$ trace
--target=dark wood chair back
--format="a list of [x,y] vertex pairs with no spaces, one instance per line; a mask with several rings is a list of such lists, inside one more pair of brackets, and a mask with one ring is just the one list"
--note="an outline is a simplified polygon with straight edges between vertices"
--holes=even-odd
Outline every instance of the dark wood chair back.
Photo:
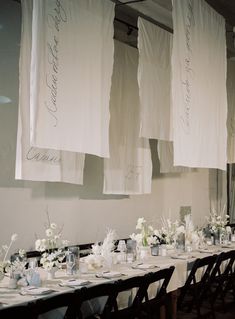
[[78,306],[77,308],[78,303],[77,296],[74,291],[63,293],[56,295],[48,296],[42,299],[39,299],[35,301],[31,308],[31,312],[33,316],[34,319],[38,318],[39,316],[48,312],[54,310],[64,307],[66,307],[66,310],[64,315],[64,319],[75,319],[77,318],[78,310]]
[[156,317],[160,317],[160,310],[162,306],[164,306],[166,315],[168,318],[168,310],[170,313],[170,298],[167,292],[167,288],[175,268],[176,267],[172,266],[171,267],[164,269],[162,269],[156,272],[147,274],[146,276],[146,280],[147,286],[148,287],[152,284],[154,284],[155,292],[153,296],[154,297],[149,296],[150,289],[147,289],[145,295],[144,300],[145,300],[142,304],[141,309],[142,307],[142,313],[145,313],[147,318]]
[[201,306],[204,298],[210,288],[210,278],[212,270],[215,265],[217,255],[209,256],[202,258],[196,260],[193,265],[186,281],[184,285],[181,289],[180,294],[178,300],[178,309],[182,309],[186,308],[187,313],[188,312],[192,311],[195,306],[199,318],[201,314]]
[[[105,318],[109,318],[112,311],[117,310],[116,301],[116,295],[115,290],[116,282],[110,282],[92,286],[83,287],[75,292],[77,296],[78,304],[79,319],[86,318],[100,317]],[[88,308],[92,309],[91,313],[87,313]],[[90,307],[85,306],[89,302]],[[101,301],[96,298],[102,298],[102,301]],[[100,304],[103,304],[103,307],[100,307]]]
[[12,306],[7,308],[1,308],[0,311],[0,318],[3,319],[23,318],[26,319],[34,319],[34,316],[30,309],[31,308],[27,305],[20,305],[16,306]]
[[219,298],[221,299],[224,310],[225,308],[225,299],[226,295],[231,288],[235,296],[235,272],[234,268],[235,264],[235,250],[232,250],[227,252],[222,252],[218,257],[214,268],[212,272],[210,282],[211,280],[211,290],[208,297],[211,304],[213,306]]

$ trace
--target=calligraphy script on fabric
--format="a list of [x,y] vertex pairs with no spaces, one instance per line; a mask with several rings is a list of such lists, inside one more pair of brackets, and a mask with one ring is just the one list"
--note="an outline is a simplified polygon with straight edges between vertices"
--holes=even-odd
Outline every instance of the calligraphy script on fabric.
[[51,32],[51,39],[47,43],[47,58],[48,66],[46,76],[46,84],[49,91],[49,96],[48,100],[44,102],[46,108],[49,113],[53,119],[53,126],[57,127],[58,123],[58,119],[57,115],[58,107],[57,99],[58,93],[58,88],[59,66],[59,35],[61,24],[67,22],[67,15],[65,10],[62,5],[60,0],[55,0],[55,6],[52,11],[52,12],[47,15],[47,24]]
[[191,77],[193,73],[192,64],[192,28],[195,24],[193,10],[193,0],[189,0],[188,2],[185,28],[186,48],[186,52],[184,60],[184,73],[185,77],[183,81],[182,81],[184,96],[184,106],[183,113],[180,117],[183,128],[186,134],[190,134],[190,110],[192,98],[192,92]]

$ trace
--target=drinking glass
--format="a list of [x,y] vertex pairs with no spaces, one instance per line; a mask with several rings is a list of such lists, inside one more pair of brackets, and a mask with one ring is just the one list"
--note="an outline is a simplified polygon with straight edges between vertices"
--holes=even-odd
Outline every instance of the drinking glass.
[[71,253],[68,253],[66,257],[66,269],[67,275],[73,275],[74,273],[74,268],[76,264],[76,258],[75,254]]

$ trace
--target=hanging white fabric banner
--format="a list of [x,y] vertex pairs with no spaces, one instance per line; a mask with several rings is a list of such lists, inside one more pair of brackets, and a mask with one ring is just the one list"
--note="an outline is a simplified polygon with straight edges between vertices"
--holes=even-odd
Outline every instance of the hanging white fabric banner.
[[20,82],[19,97],[18,127],[17,138],[16,165],[15,178],[19,179],[37,181],[57,181],[78,184],[83,184],[83,171],[85,154],[78,154],[70,152],[62,152],[53,150],[36,148],[30,146],[30,133],[29,124],[30,102],[30,94],[29,90],[30,76],[31,42],[32,18],[32,0],[22,0],[22,21],[21,44],[19,70],[19,80]]
[[134,48],[128,46],[115,40],[115,53],[110,102],[110,111],[111,115],[110,124],[110,159],[104,159],[104,187],[103,192],[106,194],[128,194],[126,195],[136,194],[151,193],[152,164],[150,148],[148,139],[139,137],[139,100],[137,76],[138,58],[138,51]]
[[228,60],[227,65],[227,89],[228,109],[227,126],[228,134],[227,155],[227,162],[230,163],[235,163],[235,61],[232,61]]
[[160,165],[160,173],[183,173],[192,171],[192,169],[187,167],[179,166],[174,166],[173,161],[173,142],[169,141],[163,141],[159,140],[158,143],[158,154]]
[[140,136],[143,137],[165,140],[172,140],[171,106],[171,61],[172,39],[172,34],[153,24],[141,18],[138,18],[138,44],[139,54],[138,77],[140,100],[140,108],[141,112],[140,119]]
[[113,25],[115,4],[108,0],[47,0],[41,1],[35,0],[33,8],[33,21],[31,75],[31,101],[30,128],[31,146],[93,154],[103,157],[109,157],[109,104],[113,59]]
[[225,20],[203,0],[173,0],[173,26],[174,30],[172,56],[172,98],[173,120],[174,165],[178,165],[190,167],[200,167],[226,169],[227,155],[226,156],[227,140],[227,130],[226,126],[227,112],[226,81],[226,57]]

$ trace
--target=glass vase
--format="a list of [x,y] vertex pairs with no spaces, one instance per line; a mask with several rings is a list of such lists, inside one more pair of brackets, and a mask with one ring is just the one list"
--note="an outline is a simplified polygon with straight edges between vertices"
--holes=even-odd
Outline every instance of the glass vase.
[[213,233],[213,245],[220,245],[220,230],[219,229],[217,230]]
[[147,258],[151,256],[151,247],[149,246],[140,246],[138,249],[139,259],[142,260],[146,260]]
[[55,279],[55,274],[57,270],[57,267],[53,267],[52,269],[48,270],[47,271],[47,280],[51,280]]

